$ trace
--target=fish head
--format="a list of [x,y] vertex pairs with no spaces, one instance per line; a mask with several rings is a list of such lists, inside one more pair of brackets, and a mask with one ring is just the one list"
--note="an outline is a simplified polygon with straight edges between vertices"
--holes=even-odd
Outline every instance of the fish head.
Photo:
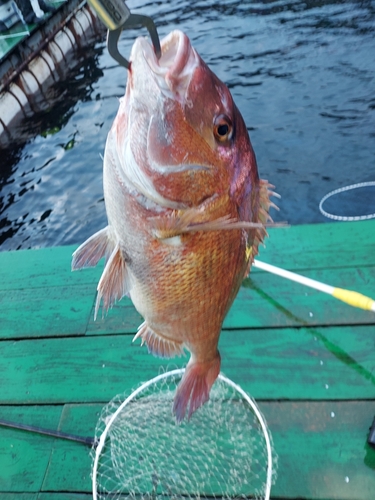
[[245,124],[227,86],[214,74],[192,46],[188,37],[182,31],[174,31],[161,41],[161,56],[158,60],[150,43],[145,38],[139,37],[133,46],[130,59],[131,63],[122,114],[118,115],[117,124],[118,130],[117,139],[119,147],[126,143],[138,167],[151,183],[156,192],[166,199],[185,206],[193,206],[214,195],[228,194],[232,197],[240,198],[250,191],[249,186],[257,182],[258,178],[256,161]]

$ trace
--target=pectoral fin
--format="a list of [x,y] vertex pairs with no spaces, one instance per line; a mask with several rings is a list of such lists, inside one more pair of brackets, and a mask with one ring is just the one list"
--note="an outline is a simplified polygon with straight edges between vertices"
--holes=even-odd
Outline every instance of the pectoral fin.
[[130,291],[130,282],[123,253],[117,243],[106,264],[97,288],[97,296],[95,308],[95,320],[97,316],[101,301],[103,298],[103,309],[105,313],[115,302],[119,300]]
[[114,244],[108,236],[108,225],[107,227],[97,232],[84,242],[73,254],[73,258],[71,267],[73,271],[83,268],[91,267],[95,267],[101,258],[110,254],[114,247]]
[[154,236],[159,239],[170,239],[183,234],[204,231],[214,231],[240,229],[253,229],[251,228],[262,230],[264,227],[261,222],[251,222],[243,221],[227,216],[220,217],[216,219],[207,221],[202,220],[202,212],[198,209],[192,208],[182,211],[178,211],[168,218],[160,219],[155,219],[155,223]]

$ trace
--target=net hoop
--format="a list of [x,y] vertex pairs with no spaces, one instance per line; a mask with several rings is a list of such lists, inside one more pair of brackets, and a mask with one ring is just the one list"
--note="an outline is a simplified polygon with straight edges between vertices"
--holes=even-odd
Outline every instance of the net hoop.
[[[177,369],[163,373],[144,383],[130,394],[117,409],[109,419],[96,447],[92,473],[92,490],[93,500],[97,500],[97,480],[99,461],[102,451],[104,447],[109,430],[114,422],[125,406],[129,403],[141,392],[153,384],[165,378],[173,376],[182,376],[185,371],[185,367],[181,369]],[[229,385],[243,397],[249,405],[256,416],[261,426],[265,440],[267,449],[267,475],[264,500],[269,500],[270,498],[272,483],[272,476],[273,470],[272,465],[273,461],[271,440],[268,431],[266,423],[263,416],[250,396],[238,385],[220,373],[218,379]]]
[[375,213],[365,215],[355,216],[343,216],[332,214],[328,212],[323,209],[323,205],[326,200],[335,195],[343,192],[365,187],[375,186],[375,181],[367,181],[369,182],[364,182],[351,185],[340,188],[330,192],[322,198],[319,204],[319,210],[324,216],[334,220],[341,221],[358,221],[367,220],[375,218]]

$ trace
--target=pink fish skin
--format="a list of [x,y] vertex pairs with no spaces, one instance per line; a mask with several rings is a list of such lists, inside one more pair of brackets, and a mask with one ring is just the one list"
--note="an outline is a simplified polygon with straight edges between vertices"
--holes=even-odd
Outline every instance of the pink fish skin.
[[258,246],[266,234],[265,225],[270,219],[269,183],[259,180],[256,161],[245,124],[227,87],[220,81],[199,56],[184,33],[175,30],[161,42],[162,56],[158,61],[148,41],[138,37],[133,47],[126,91],[107,139],[104,161],[104,191],[108,225],[81,245],[73,255],[72,269],[94,266],[103,256],[107,261],[98,286],[96,313],[102,300],[105,311],[126,294],[130,295],[135,307],[145,319],[135,338],[140,337],[153,355],[164,357],[180,356],[186,348],[192,354],[175,395],[174,412],[178,421],[189,416],[208,400],[211,387],[220,372],[219,337],[223,321],[258,250]]

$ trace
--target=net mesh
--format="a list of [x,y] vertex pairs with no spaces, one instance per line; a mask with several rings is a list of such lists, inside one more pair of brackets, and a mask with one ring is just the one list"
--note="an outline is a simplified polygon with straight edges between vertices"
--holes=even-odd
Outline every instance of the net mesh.
[[182,374],[181,369],[164,374],[157,380],[139,389],[135,397],[124,394],[116,397],[103,408],[96,430],[96,438],[102,442],[94,455],[93,482],[94,499],[156,499],[160,500],[175,499],[243,499],[247,498],[268,499],[267,482],[274,482],[276,475],[276,457],[273,452],[270,464],[265,434],[258,417],[249,403],[237,389],[229,384],[221,374],[210,392],[210,400],[187,421],[177,424],[172,412],[172,405],[175,391]]

